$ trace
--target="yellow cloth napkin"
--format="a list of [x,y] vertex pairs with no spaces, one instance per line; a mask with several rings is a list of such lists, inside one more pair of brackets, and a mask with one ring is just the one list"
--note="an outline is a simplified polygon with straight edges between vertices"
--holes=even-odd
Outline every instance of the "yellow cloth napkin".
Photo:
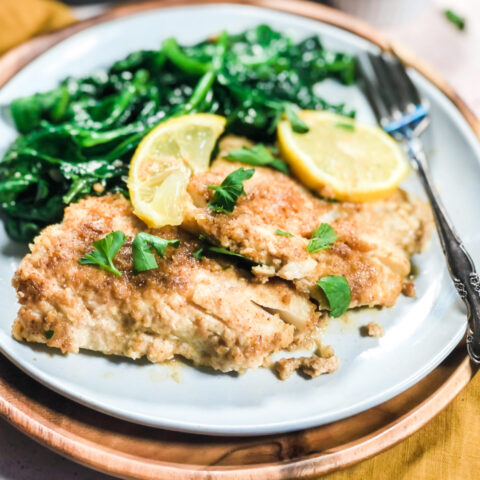
[[[455,399],[449,407],[413,436],[386,452],[345,470],[321,477],[324,480],[480,480],[480,379],[478,375],[467,388]],[[53,0],[0,0],[0,54],[33,36],[65,26],[74,22],[74,18],[67,7]]]
[[444,411],[438,415],[424,427],[403,442],[381,454],[345,470],[322,476],[320,480],[476,480],[480,480],[480,373],[470,383]]
[[0,0],[0,54],[34,36],[54,30],[73,23],[75,20],[68,7],[60,3],[53,0]]

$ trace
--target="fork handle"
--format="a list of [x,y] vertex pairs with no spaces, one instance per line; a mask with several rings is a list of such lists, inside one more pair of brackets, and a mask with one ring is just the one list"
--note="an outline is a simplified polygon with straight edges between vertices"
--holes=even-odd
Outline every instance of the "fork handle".
[[471,358],[476,364],[480,364],[480,280],[471,257],[455,231],[451,222],[434,188],[427,165],[427,160],[421,140],[410,131],[407,135],[407,149],[422,182],[431,204],[442,248],[445,255],[449,272],[458,293],[467,307],[467,316],[469,327],[467,337],[467,350]]

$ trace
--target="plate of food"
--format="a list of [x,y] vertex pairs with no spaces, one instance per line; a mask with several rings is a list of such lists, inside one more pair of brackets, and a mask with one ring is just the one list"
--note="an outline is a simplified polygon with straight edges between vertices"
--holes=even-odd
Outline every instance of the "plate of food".
[[[465,312],[452,285],[433,226],[432,215],[420,185],[398,145],[380,129],[357,82],[356,57],[365,52],[378,53],[379,47],[342,29],[294,15],[251,6],[214,4],[154,10],[102,23],[68,37],[39,56],[9,80],[0,91],[1,208],[6,232],[1,234],[0,291],[4,313],[0,325],[0,349],[5,356],[38,381],[73,400],[119,418],[160,428],[217,435],[261,435],[298,430],[342,419],[379,404],[408,389],[435,368],[462,339],[466,326]],[[411,78],[430,106],[432,125],[428,137],[432,175],[460,233],[474,256],[478,254],[476,203],[480,153],[476,135],[452,102],[426,78],[412,70]]]

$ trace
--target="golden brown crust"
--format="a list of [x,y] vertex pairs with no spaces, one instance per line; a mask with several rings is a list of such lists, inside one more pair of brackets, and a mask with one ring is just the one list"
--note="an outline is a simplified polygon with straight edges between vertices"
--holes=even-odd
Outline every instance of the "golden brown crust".
[[414,282],[410,280],[406,280],[404,283],[402,291],[403,294],[408,297],[415,297],[416,295],[416,290]]
[[369,322],[365,327],[365,331],[367,336],[372,337],[381,337],[384,335],[384,331],[382,327],[382,326],[375,322]]
[[[392,306],[401,292],[410,268],[409,257],[423,248],[430,237],[432,222],[430,210],[424,202],[410,198],[400,189],[388,198],[380,201],[360,204],[331,202],[317,198],[291,177],[268,168],[256,167],[254,176],[243,184],[247,194],[240,197],[232,214],[215,213],[207,205],[214,193],[206,187],[220,184],[228,174],[243,165],[218,158],[210,170],[191,179],[188,189],[191,199],[185,210],[184,228],[197,234],[202,233],[215,242],[266,266],[253,271],[264,279],[275,275],[294,282],[298,290],[312,296],[325,304],[323,296],[316,284],[319,278],[328,275],[342,275],[346,277],[352,290],[352,306]],[[333,248],[310,254],[305,250],[313,232],[322,223],[330,223],[340,235]],[[227,137],[220,146],[221,151],[229,150],[224,143],[237,145],[240,140]],[[277,229],[292,233],[294,237],[274,235]]]
[[[197,363],[225,371],[259,367],[274,352],[317,334],[319,318],[312,303],[286,282],[278,279],[265,285],[252,281],[251,275],[233,266],[225,270],[225,260],[208,258],[196,259],[191,254],[201,246],[197,239],[177,228],[169,227],[159,230],[150,230],[132,214],[130,203],[120,195],[110,195],[103,197],[90,197],[68,207],[62,224],[47,227],[35,240],[28,255],[22,261],[13,280],[21,307],[13,327],[13,334],[17,339],[46,343],[65,352],[77,352],[82,348],[137,358],[144,355],[153,362],[160,362],[179,354]],[[171,239],[180,238],[180,248],[168,247],[164,260],[157,257],[158,269],[136,274],[132,272],[131,241],[140,230]],[[116,229],[126,233],[127,241],[115,259],[115,265],[123,273],[120,278],[93,266],[78,264],[78,259],[92,249],[92,244]],[[45,331],[54,331],[52,338],[46,338]]]
[[287,358],[277,361],[275,365],[275,370],[278,376],[282,380],[287,380],[295,371],[299,370],[304,374],[310,377],[315,378],[323,374],[332,373],[338,369],[339,361],[337,357],[333,356],[326,358],[314,355],[310,357]]

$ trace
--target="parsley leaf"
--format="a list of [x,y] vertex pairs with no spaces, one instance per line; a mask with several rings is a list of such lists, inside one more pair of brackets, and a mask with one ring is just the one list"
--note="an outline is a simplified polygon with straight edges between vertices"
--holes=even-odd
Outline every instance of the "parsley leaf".
[[336,122],[335,127],[344,129],[350,131],[355,131],[355,125],[352,123],[337,123]]
[[284,236],[286,236],[290,238],[294,237],[294,235],[288,232],[278,229],[275,231],[275,235]]
[[204,245],[192,254],[192,256],[200,260],[203,256],[207,256],[209,254],[218,254],[236,257],[240,259],[245,262],[255,265],[257,263],[241,254],[236,253],[229,250],[223,247],[212,246],[208,245]]
[[196,251],[192,253],[192,256],[197,259],[200,260],[205,254],[205,247],[202,246]]
[[215,246],[212,246],[208,247],[208,252],[213,253],[232,256],[235,257],[239,258],[243,260],[252,263],[256,263],[251,260],[243,255],[233,252],[226,248],[222,247]]
[[[224,247],[211,245],[205,242],[199,249],[192,254],[193,257],[200,260],[204,256],[211,254],[218,254],[230,256],[235,257],[239,259],[243,262],[253,265],[257,263],[241,254],[233,252],[228,249]],[[199,239],[206,242],[206,237],[200,234]]]
[[201,234],[199,236],[199,240],[203,242],[204,242],[198,250],[193,253],[192,254],[193,257],[199,260],[206,254],[205,250],[206,250],[208,246],[205,242],[207,242],[207,239],[205,235]]
[[45,333],[44,334],[47,339],[51,339],[52,338],[54,334],[54,330],[47,330],[43,332]]
[[116,231],[109,234],[104,238],[93,243],[95,249],[91,252],[83,256],[78,262],[81,264],[87,264],[98,265],[100,268],[121,277],[122,273],[113,265],[113,259],[125,242],[126,238],[124,233],[120,231]]
[[235,161],[254,166],[264,166],[271,167],[286,174],[289,172],[287,164],[282,160],[274,157],[268,149],[262,144],[260,143],[250,148],[244,147],[237,149],[230,150],[224,158],[231,161]]
[[219,186],[208,186],[208,189],[215,190],[213,201],[208,204],[215,212],[232,213],[239,197],[245,194],[245,191],[242,182],[252,177],[255,171],[254,169],[249,169],[239,168],[228,175]]
[[446,18],[460,30],[464,30],[466,25],[466,20],[451,10],[445,10],[444,14]]
[[286,103],[285,106],[285,113],[289,121],[294,132],[299,133],[308,133],[309,129],[308,125],[299,117],[293,104]]
[[332,275],[330,276],[326,276],[320,279],[317,284],[322,290],[327,298],[330,308],[330,314],[334,317],[338,317],[344,313],[349,307],[351,299],[351,291],[348,283],[344,276]]
[[143,232],[137,234],[133,242],[132,249],[133,264],[135,272],[140,272],[158,268],[158,266],[154,254],[149,250],[153,247],[159,256],[163,257],[168,246],[170,245],[178,249],[180,243],[179,240],[169,240]]
[[307,253],[313,253],[325,249],[331,249],[338,236],[335,230],[330,225],[326,223],[322,223],[314,232],[310,241],[307,246]]

